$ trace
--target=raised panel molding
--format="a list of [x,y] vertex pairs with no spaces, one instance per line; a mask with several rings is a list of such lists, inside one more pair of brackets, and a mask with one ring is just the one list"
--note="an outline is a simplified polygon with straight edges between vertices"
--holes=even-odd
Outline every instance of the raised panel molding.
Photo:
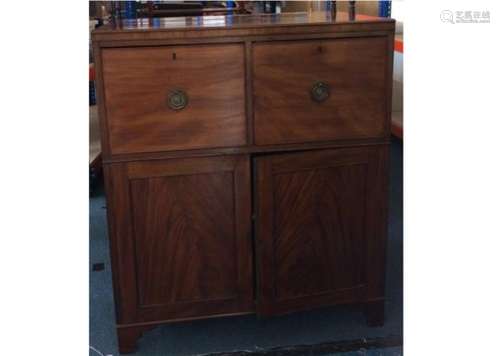
[[[145,322],[159,318],[178,319],[218,314],[250,312],[254,311],[251,232],[250,164],[248,156],[230,156],[135,162],[110,165],[111,189],[120,189],[121,197],[120,208],[115,209],[114,226],[128,225],[128,230],[112,242],[112,248],[129,251],[124,257],[115,261],[118,279],[125,275],[128,282],[118,292],[120,304],[119,314],[140,322]],[[121,319],[125,324],[129,319]]]
[[366,164],[351,165],[303,170],[291,173],[279,173],[273,175],[275,211],[274,218],[274,257],[276,288],[275,292],[277,300],[283,300],[303,296],[327,293],[339,289],[357,287],[365,283],[362,267],[364,253],[363,248],[365,207],[366,171]]
[[373,147],[325,150],[256,157],[257,192],[256,197],[257,215],[256,238],[258,266],[258,313],[265,315],[278,314],[325,305],[344,303],[355,303],[384,296],[370,284],[380,272],[379,266],[369,265],[379,254],[378,249],[386,243],[383,225],[376,225],[374,218],[387,207],[383,201],[372,202],[386,182],[385,176],[380,174],[379,160],[384,158],[384,149]]

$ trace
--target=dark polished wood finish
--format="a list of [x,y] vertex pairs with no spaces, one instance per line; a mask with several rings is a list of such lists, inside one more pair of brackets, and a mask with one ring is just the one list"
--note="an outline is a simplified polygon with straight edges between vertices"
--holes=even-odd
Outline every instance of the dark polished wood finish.
[[92,34],[96,67],[98,101],[106,188],[113,281],[120,352],[132,352],[140,335],[156,324],[252,313],[268,316],[333,304],[363,304],[369,325],[383,324],[385,254],[392,67],[393,20],[361,17],[350,20],[348,14],[298,13],[277,15],[195,17],[129,21],[101,27]]
[[351,20],[347,13],[339,12],[334,18],[330,12],[298,12],[296,13],[241,15],[219,16],[189,17],[163,18],[153,22],[149,19],[138,19],[124,20],[99,27],[93,34],[93,40],[102,41],[107,44],[108,41],[121,41],[156,40],[173,38],[177,41],[185,39],[221,37],[272,35],[285,34],[298,34],[303,35],[308,33],[357,32],[390,31],[394,31],[394,19],[359,16]]
[[277,314],[324,305],[365,301],[369,298],[378,298],[384,296],[371,293],[369,284],[376,280],[380,270],[370,263],[379,249],[374,246],[385,246],[385,231],[371,219],[386,206],[370,204],[384,188],[387,177],[379,171],[380,158],[384,156],[386,147],[371,147],[340,149],[264,156],[256,159],[257,181],[257,206],[256,229],[257,253],[260,258],[258,265],[258,312],[265,315]]
[[119,324],[149,322],[159,319],[174,319],[216,314],[233,313],[253,310],[253,287],[250,218],[250,164],[247,156],[229,156],[228,157],[192,158],[122,163],[108,166],[109,185],[108,195],[111,199],[114,230],[121,229],[120,238],[112,241],[112,248],[119,251],[118,261],[114,261],[114,271],[120,281],[119,298]]

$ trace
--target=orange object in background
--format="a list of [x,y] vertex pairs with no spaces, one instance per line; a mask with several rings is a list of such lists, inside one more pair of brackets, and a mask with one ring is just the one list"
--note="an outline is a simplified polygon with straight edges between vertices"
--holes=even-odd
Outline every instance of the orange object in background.
[[396,39],[394,45],[394,50],[397,52],[403,53],[403,41],[398,39]]

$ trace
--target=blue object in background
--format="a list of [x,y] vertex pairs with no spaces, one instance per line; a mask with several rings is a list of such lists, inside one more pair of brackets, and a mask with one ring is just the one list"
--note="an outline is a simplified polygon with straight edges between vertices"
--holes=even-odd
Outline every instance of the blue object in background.
[[124,18],[127,19],[133,19],[137,18],[136,7],[136,2],[134,1],[125,1]]
[[94,81],[89,81],[89,106],[96,105],[96,101],[95,86]]
[[332,1],[328,0],[330,1],[326,1],[326,11],[332,11]]
[[[231,10],[227,12],[227,15],[232,15],[233,13],[232,8],[233,10],[236,6],[236,5],[235,1],[226,1],[226,8]],[[228,24],[232,24],[232,18],[230,21],[231,23]]]
[[379,17],[390,17],[391,15],[391,1],[389,0],[382,0],[384,1],[379,1],[379,14],[378,12]]

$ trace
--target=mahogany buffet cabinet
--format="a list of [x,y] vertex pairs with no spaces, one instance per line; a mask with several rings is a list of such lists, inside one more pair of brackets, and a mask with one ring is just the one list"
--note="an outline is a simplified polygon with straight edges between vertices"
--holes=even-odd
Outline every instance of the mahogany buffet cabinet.
[[388,205],[388,179],[394,19],[311,13],[275,14],[124,20],[94,30],[92,40],[95,59],[114,290],[119,348],[122,353],[133,352],[140,334],[156,325],[187,320],[254,313],[265,317],[330,305],[355,304],[363,307],[369,324],[383,324],[385,259]]

